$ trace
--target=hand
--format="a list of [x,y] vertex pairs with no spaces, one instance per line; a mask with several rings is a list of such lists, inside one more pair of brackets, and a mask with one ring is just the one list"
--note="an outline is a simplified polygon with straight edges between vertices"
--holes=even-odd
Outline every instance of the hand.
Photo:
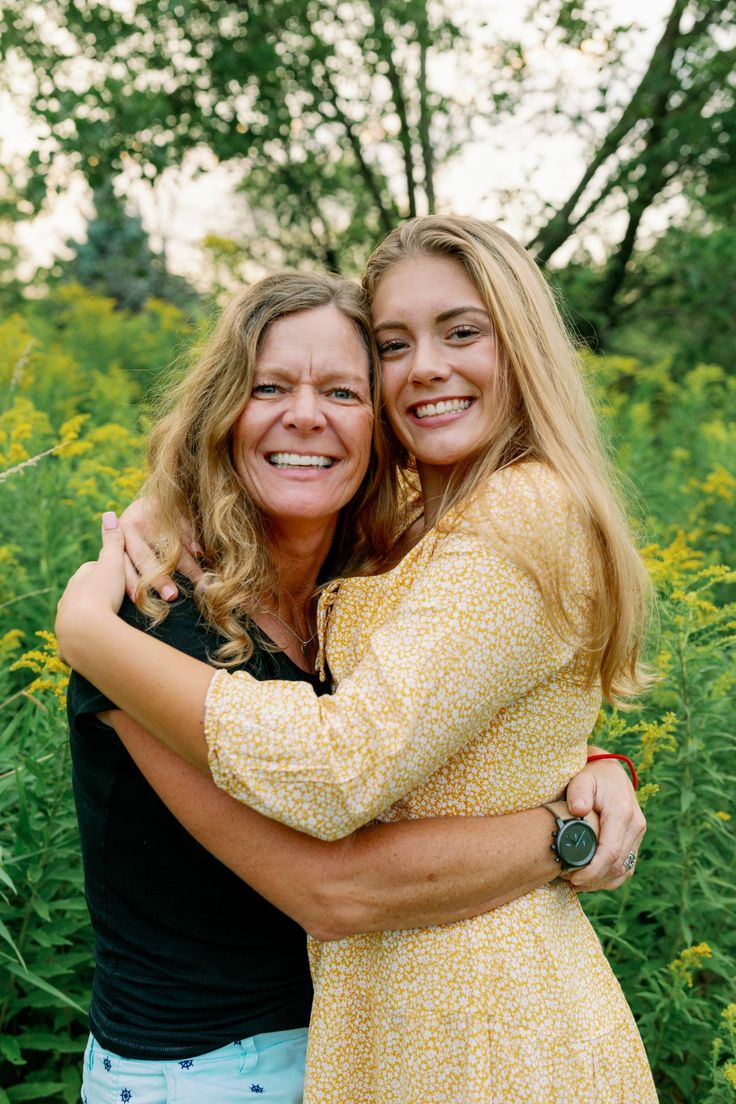
[[[158,565],[156,554],[152,547],[157,531],[156,519],[150,499],[142,497],[127,507],[121,516],[120,521],[124,537],[126,590],[131,600],[135,600],[140,576],[155,573]],[[176,569],[195,583],[202,577],[202,571],[194,557],[203,554],[203,549],[194,539],[190,528],[182,521],[180,528],[181,550]],[[173,579],[168,575],[162,574],[154,580],[153,587],[164,600],[173,601],[178,595],[178,589]]]
[[589,866],[567,873],[565,877],[577,890],[616,889],[632,876],[635,867],[624,868],[624,862],[630,854],[637,855],[646,829],[646,820],[637,803],[635,793],[627,772],[613,759],[588,764],[569,784],[567,790],[567,804],[574,816],[586,816],[592,809],[600,815],[600,832],[597,852]]
[[85,625],[107,613],[117,614],[125,595],[125,580],[123,535],[116,515],[110,511],[102,516],[102,547],[97,561],[84,563],[71,578],[58,604],[55,630],[61,659],[74,667],[74,646],[76,638]]

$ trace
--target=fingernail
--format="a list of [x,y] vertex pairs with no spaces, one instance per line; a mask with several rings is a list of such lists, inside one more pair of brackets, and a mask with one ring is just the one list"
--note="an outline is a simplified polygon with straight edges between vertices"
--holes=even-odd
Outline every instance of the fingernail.
[[204,550],[202,546],[198,542],[194,541],[191,545],[191,550],[192,554],[199,557],[204,556]]
[[177,595],[177,591],[175,587],[171,585],[165,585],[161,590],[161,594],[162,598],[166,601],[172,601]]
[[119,525],[117,516],[114,511],[107,511],[102,514],[102,525],[103,529],[108,531],[117,529]]

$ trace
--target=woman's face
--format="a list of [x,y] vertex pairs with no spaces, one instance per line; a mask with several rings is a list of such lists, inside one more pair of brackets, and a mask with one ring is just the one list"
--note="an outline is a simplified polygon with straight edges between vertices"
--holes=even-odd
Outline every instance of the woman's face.
[[256,363],[252,392],[231,433],[233,464],[246,491],[269,518],[293,526],[304,521],[334,524],[341,509],[354,497],[366,473],[371,453],[373,418],[367,353],[355,325],[335,307],[330,305],[291,314],[272,323],[266,332]]
[[416,459],[420,474],[431,468],[448,478],[453,466],[489,439],[494,422],[497,351],[489,316],[478,290],[459,262],[449,257],[425,256],[400,260],[380,279],[373,300],[374,326],[382,364],[382,387],[387,416],[398,439]]

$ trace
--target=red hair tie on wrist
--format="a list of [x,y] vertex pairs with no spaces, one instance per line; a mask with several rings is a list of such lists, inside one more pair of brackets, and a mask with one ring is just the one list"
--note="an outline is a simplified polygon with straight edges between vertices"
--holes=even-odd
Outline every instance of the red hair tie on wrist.
[[634,790],[638,789],[638,780],[637,773],[631,759],[622,754],[612,753],[602,753],[590,755],[586,758],[588,763],[600,760],[611,759],[615,759],[624,762],[629,770],[631,775],[631,779]]

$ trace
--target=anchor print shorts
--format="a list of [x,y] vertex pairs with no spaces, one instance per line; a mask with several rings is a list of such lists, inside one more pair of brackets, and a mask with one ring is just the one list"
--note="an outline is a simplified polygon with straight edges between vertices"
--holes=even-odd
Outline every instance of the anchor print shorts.
[[218,1104],[243,1104],[250,1100],[267,1104],[302,1104],[307,1028],[290,1030],[265,1033],[242,1039],[211,1052],[191,1058],[156,1061],[123,1058],[104,1048],[91,1035],[85,1050],[81,1096],[82,1104]]

